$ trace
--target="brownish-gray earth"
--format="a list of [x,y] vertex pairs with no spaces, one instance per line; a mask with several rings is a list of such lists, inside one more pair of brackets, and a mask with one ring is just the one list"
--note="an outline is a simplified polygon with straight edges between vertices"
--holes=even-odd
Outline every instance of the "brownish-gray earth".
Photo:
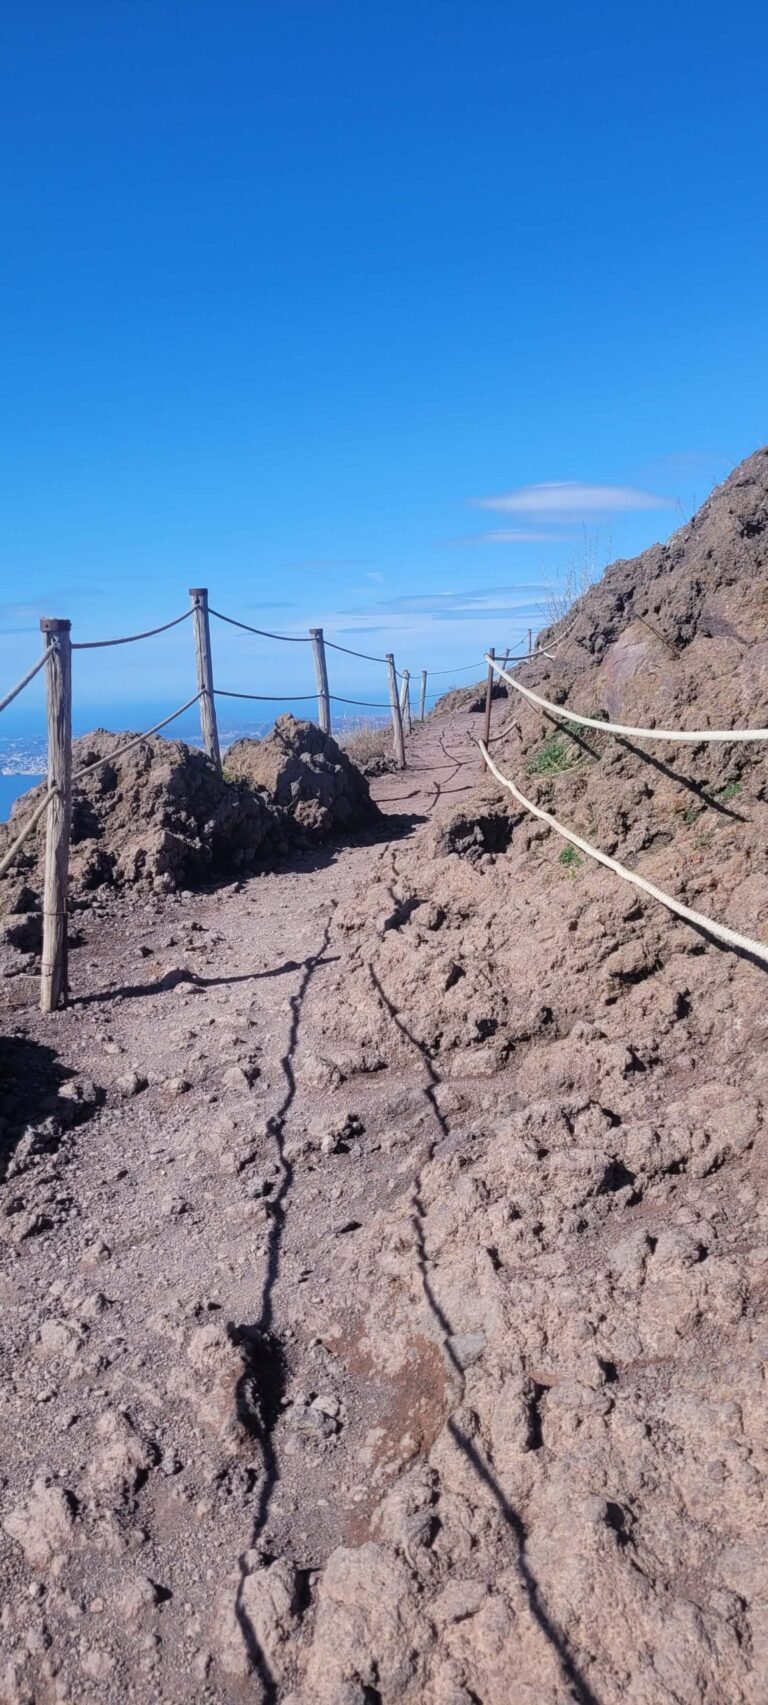
[[[0,1698],[7,1702],[241,1700],[297,1705],[615,1705],[762,1705],[768,1694],[768,1557],[765,1504],[768,1217],[763,1109],[768,1089],[766,974],[587,862],[562,861],[563,844],[480,775],[477,714],[457,703],[415,733],[408,771],[371,784],[385,818],[352,842],[296,851],[278,867],[195,892],[159,893],[157,875],[101,884],[74,913],[70,1009],[39,1016],[33,943],[10,943],[6,977],[4,1175],[0,1196],[3,1307]],[[519,677],[574,709],[662,726],[768,726],[768,455],[759,452],[668,545],[611,570]],[[496,760],[527,792],[611,853],[701,910],[768,942],[768,773],[762,747],[647,745],[558,732],[514,695],[494,706]]]

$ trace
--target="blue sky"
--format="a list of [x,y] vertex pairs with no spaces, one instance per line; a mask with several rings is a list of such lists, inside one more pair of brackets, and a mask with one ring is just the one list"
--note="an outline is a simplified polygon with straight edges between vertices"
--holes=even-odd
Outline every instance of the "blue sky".
[[[35,654],[38,613],[69,614],[81,639],[147,625],[184,608],[188,586],[208,583],[213,604],[256,624],[297,633],[318,622],[342,643],[394,652],[414,670],[464,664],[545,620],[547,589],[586,548],[600,562],[666,536],[732,465],[766,439],[766,10],[757,4],[563,4],[524,8],[506,0],[204,0],[7,0],[0,19],[2,454],[0,458],[0,682]],[[188,625],[149,645],[78,658],[75,694],[82,705],[173,703],[191,691]],[[310,691],[304,647],[273,647],[218,627],[213,635],[218,684],[254,691]],[[381,690],[377,673],[340,657],[332,662],[336,690]]]

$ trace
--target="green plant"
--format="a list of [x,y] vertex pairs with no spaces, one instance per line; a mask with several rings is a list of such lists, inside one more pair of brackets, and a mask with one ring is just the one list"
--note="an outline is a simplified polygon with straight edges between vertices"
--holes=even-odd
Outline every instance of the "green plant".
[[741,792],[741,783],[737,780],[732,780],[727,783],[721,788],[717,790],[717,797],[722,802],[726,802],[738,796]]
[[527,764],[527,772],[532,775],[559,774],[571,768],[579,755],[560,734],[552,734]]
[[568,870],[572,872],[581,866],[582,860],[574,846],[568,844],[562,850],[559,855],[558,860],[559,864]]
[[686,824],[693,824],[702,813],[703,806],[699,805],[691,805],[683,812],[683,819]]

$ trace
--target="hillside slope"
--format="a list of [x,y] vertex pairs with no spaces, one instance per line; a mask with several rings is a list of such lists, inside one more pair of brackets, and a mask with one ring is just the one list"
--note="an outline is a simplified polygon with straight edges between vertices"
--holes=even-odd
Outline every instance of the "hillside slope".
[[[374,782],[376,802],[398,818],[361,841],[198,896],[106,893],[79,914],[72,1009],[45,1021],[34,1010],[34,978],[14,977],[11,1057],[18,1081],[6,1128],[7,1178],[0,1188],[4,1314],[0,1563],[8,1592],[3,1700],[279,1701],[281,1705],[761,1705],[768,1690],[768,1525],[765,1508],[768,1243],[766,975],[586,860],[561,862],[563,844],[480,772],[477,714],[456,710],[430,719],[412,740],[409,771]],[[768,454],[747,461],[670,543],[610,569],[519,677],[572,709],[656,725],[768,725],[764,632],[768,585]],[[494,707],[494,754],[523,790],[669,891],[768,943],[767,767],[762,747],[647,746],[566,734],[512,694]]]

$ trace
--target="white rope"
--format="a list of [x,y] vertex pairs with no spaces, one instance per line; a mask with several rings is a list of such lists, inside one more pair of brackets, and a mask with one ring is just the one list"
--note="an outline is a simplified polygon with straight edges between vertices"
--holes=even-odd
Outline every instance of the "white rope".
[[644,739],[697,743],[709,741],[720,742],[752,742],[768,740],[768,729],[740,730],[715,730],[709,729],[693,731],[668,730],[656,728],[642,728],[618,724],[576,713],[567,706],[554,704],[524,686],[487,655],[486,660],[505,681],[531,702],[561,719],[613,734]]
[[565,827],[549,813],[533,803],[500,771],[481,740],[479,744],[485,763],[502,786],[506,788],[525,809],[545,823],[564,839],[629,883],[647,894],[686,921],[702,929],[718,940],[749,953],[768,965],[768,946],[755,939],[746,937],[711,919],[670,896],[645,879],[593,846],[573,831]]
[[21,831],[0,861],[0,878],[4,875],[31,832],[50,804],[53,798],[59,794],[60,789],[54,785],[45,795],[33,812]]
[[19,681],[0,701],[0,712],[5,709],[34,677],[44,665],[50,652],[53,648],[47,645],[41,656]]

